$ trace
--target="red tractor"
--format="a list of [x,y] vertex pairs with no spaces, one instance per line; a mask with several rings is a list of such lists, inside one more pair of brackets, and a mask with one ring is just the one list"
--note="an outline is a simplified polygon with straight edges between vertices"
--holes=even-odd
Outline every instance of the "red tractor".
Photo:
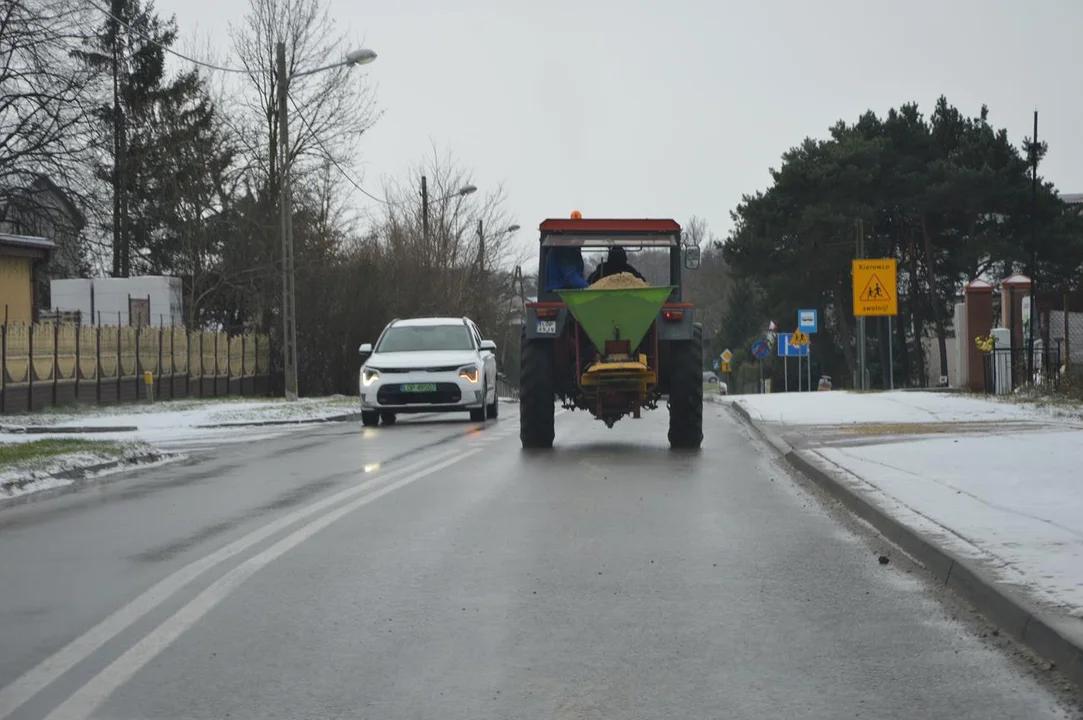
[[[524,448],[551,448],[554,440],[555,403],[558,397],[566,409],[584,409],[610,427],[627,414],[639,419],[642,409],[654,409],[665,399],[669,412],[669,441],[672,448],[698,448],[702,443],[703,364],[703,328],[694,321],[694,307],[682,298],[682,270],[699,268],[699,247],[683,245],[680,225],[672,220],[583,219],[576,214],[570,219],[548,219],[541,223],[537,302],[527,303],[521,350],[520,399],[521,441]],[[570,249],[599,253],[616,246],[654,264],[654,284],[629,287],[548,290],[549,253]]]

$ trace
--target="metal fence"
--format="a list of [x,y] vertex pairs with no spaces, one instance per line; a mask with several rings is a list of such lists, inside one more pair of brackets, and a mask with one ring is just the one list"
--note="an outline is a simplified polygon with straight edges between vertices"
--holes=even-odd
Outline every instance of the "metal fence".
[[511,382],[505,377],[499,376],[497,380],[497,390],[498,396],[502,398],[517,399],[519,398],[519,386]]
[[267,336],[253,333],[235,335],[219,332],[190,331],[182,327],[85,326],[75,323],[44,322],[31,325],[20,324],[0,325],[0,414],[8,414],[79,402],[105,404],[137,401],[151,396],[160,399],[238,395],[265,395],[269,394],[270,344]]
[[1063,377],[1061,361],[1061,350],[1059,343],[1049,347],[1038,343],[1034,349],[1033,370],[1028,360],[1026,348],[995,348],[983,357],[986,393],[1002,395],[1013,393],[1017,389],[1028,386],[1055,392],[1059,390]]

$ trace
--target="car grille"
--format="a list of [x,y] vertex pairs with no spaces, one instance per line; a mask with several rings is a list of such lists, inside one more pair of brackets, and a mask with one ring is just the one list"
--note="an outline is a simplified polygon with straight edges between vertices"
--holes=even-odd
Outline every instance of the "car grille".
[[386,385],[380,388],[377,394],[379,405],[433,405],[458,403],[461,399],[461,393],[459,387],[453,383],[437,383],[435,392],[402,392],[400,384]]
[[426,373],[453,372],[464,366],[456,364],[455,366],[433,367],[409,368],[373,368],[384,374],[406,374],[415,372]]

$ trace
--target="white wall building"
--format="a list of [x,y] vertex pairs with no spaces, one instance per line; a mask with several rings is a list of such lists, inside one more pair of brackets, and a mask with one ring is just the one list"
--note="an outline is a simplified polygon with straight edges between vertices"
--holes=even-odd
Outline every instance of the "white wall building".
[[184,324],[182,282],[180,278],[165,276],[142,276],[127,278],[64,279],[51,281],[51,309],[63,312],[80,311],[82,324],[167,326]]

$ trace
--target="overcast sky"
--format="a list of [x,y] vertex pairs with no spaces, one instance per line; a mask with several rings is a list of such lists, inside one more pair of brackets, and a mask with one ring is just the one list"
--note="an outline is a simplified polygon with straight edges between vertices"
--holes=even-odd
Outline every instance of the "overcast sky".
[[[329,10],[344,32],[379,53],[379,60],[363,69],[376,83],[382,118],[366,139],[357,172],[366,188],[380,194],[383,180],[425,157],[434,142],[471,169],[481,190],[503,181],[522,243],[536,239],[537,224],[546,217],[565,217],[576,208],[588,217],[704,217],[718,236],[730,229],[729,212],[745,193],[764,187],[783,152],[807,136],[824,137],[831,123],[916,100],[927,115],[940,93],[971,117],[987,103],[993,125],[1006,128],[1017,147],[1030,132],[1033,109],[1039,109],[1039,137],[1051,145],[1041,172],[1064,192],[1083,192],[1083,0],[743,0],[386,0],[382,2],[330,0]],[[240,23],[249,0],[156,0],[158,10],[177,17],[185,47],[196,37],[210,38],[220,61],[229,61],[228,25]]]

